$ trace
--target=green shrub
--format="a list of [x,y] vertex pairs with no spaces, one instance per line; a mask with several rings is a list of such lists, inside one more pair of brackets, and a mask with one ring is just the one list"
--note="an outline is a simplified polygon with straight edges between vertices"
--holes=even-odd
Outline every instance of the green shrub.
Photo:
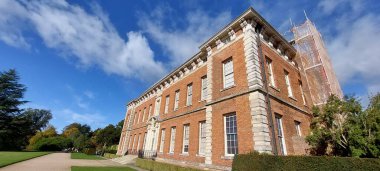
[[96,153],[96,149],[94,148],[85,148],[81,151],[84,153],[88,155],[95,155]]
[[338,157],[316,156],[277,156],[266,154],[250,153],[248,154],[240,154],[235,156],[233,161],[232,170],[235,171],[258,170],[263,170],[267,171],[276,170],[340,170],[380,170],[380,159],[351,158],[345,157]]
[[112,159],[115,158],[120,157],[120,155],[113,154],[109,153],[105,153],[104,152],[103,157]]
[[33,150],[40,151],[60,151],[64,149],[68,148],[72,146],[72,142],[70,139],[62,137],[50,137],[46,138],[43,138],[39,140],[34,144],[33,149]]
[[153,161],[154,160],[142,159],[138,158],[136,161],[136,165],[139,167],[152,171],[200,171],[199,169],[184,167],[179,166],[165,163]]

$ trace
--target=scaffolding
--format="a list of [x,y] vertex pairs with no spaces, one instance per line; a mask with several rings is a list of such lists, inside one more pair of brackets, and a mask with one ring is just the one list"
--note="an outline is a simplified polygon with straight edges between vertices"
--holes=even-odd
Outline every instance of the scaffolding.
[[326,103],[330,95],[333,94],[340,98],[343,98],[343,94],[336,76],[332,66],[331,61],[328,54],[323,42],[322,36],[318,31],[313,23],[308,19],[304,23],[298,26],[294,26],[292,29],[294,36],[294,44],[301,61],[304,72],[310,92],[311,97],[314,105],[318,105]]

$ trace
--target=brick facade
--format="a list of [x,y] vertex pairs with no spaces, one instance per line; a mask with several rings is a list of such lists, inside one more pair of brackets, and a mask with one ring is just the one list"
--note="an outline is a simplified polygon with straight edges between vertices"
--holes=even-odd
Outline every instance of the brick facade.
[[[177,161],[211,167],[230,167],[233,159],[226,144],[226,121],[225,117],[234,114],[236,118],[237,153],[245,153],[255,150],[261,152],[282,154],[281,146],[286,149],[286,155],[302,155],[307,154],[307,145],[303,139],[309,132],[309,125],[311,120],[310,107],[312,103],[304,75],[304,71],[297,65],[295,49],[272,28],[258,13],[251,8],[201,46],[199,52],[174,71],[155,84],[138,98],[128,104],[125,122],[119,145],[118,153],[123,155],[137,150],[152,151],[157,152],[157,159],[170,162]],[[224,63],[232,59],[234,85],[224,89],[225,74]],[[200,122],[205,122],[205,154],[199,154],[200,142]],[[187,154],[183,152],[184,125],[189,125],[189,149]],[[275,86],[267,86],[269,75],[266,62],[269,58],[272,63]],[[174,152],[169,154],[172,127],[176,128]],[[201,100],[202,93],[202,81],[203,77],[207,77],[207,94],[205,99]],[[185,105],[188,98],[187,88],[190,84],[192,85],[192,105]],[[285,71],[288,75],[293,96],[289,98],[285,76]],[[279,136],[279,132],[276,116],[282,120],[282,131]],[[162,129],[166,130],[162,152],[159,152],[162,140]],[[174,109],[176,91],[179,91],[178,109]],[[165,111],[166,97],[169,97],[167,113]],[[151,115],[149,115],[149,106],[151,106]],[[297,128],[297,124],[299,124],[300,136]],[[282,136],[285,141],[280,141]],[[304,93],[305,103],[302,95]],[[302,84],[302,94],[300,85]]]

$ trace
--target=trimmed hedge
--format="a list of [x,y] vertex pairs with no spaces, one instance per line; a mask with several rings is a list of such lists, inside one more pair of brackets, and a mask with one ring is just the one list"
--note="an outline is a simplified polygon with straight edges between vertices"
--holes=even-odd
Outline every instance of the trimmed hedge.
[[141,168],[152,171],[200,171],[199,169],[184,167],[179,166],[166,163],[158,162],[152,160],[146,159],[142,159],[138,158],[137,160],[136,158],[136,165]]
[[232,170],[235,171],[258,170],[263,170],[267,171],[274,170],[323,170],[343,170],[347,171],[352,170],[368,170],[366,171],[375,170],[380,170],[380,159],[376,159],[344,157],[313,156],[277,156],[266,154],[259,154],[256,152],[252,153],[246,154],[240,154],[235,156],[233,162]]

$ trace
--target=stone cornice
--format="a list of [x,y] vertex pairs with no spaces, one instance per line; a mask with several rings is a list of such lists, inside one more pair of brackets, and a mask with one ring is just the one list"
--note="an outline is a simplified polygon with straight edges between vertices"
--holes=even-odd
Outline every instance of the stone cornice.
[[262,26],[262,28],[266,34],[270,35],[275,41],[282,45],[282,46],[285,50],[289,50],[292,56],[296,56],[296,49],[279,33],[257,12],[251,7],[242,14],[230,23],[224,27],[221,31],[218,32],[199,47],[203,52],[208,47],[214,47],[211,45],[215,45],[217,40],[228,35],[228,33],[232,30],[239,30],[241,26],[240,24],[244,22],[245,21],[250,21],[248,20],[254,21],[258,25]]

